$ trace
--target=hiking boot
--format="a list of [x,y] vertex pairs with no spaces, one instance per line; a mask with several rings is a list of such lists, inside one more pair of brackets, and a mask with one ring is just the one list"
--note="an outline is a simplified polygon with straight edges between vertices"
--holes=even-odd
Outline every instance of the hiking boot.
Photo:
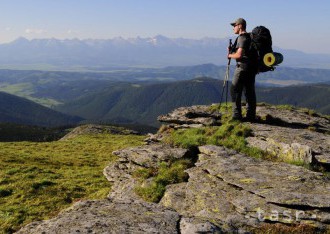
[[240,116],[232,116],[231,120],[234,121],[241,121],[244,119]]
[[242,121],[246,122],[255,123],[259,122],[259,118],[257,117],[248,116],[242,119],[244,120]]

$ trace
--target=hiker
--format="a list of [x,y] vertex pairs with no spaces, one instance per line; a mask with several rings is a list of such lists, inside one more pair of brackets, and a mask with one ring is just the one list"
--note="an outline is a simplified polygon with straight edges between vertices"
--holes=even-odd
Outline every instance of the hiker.
[[244,120],[253,122],[256,118],[256,105],[255,82],[255,77],[257,73],[257,65],[254,59],[248,54],[251,41],[250,35],[246,32],[246,21],[242,18],[238,18],[235,22],[231,23],[234,33],[239,35],[238,36],[232,48],[228,48],[228,59],[235,59],[237,63],[230,91],[233,104],[233,114],[232,119],[241,121],[243,120],[242,115],[241,101],[243,89],[245,90],[245,95],[247,103],[247,114]]

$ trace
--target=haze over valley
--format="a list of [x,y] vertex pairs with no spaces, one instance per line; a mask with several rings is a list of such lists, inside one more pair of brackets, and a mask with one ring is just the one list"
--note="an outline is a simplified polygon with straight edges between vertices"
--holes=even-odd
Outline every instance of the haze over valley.
[[[174,66],[162,68],[129,68],[104,72],[75,72],[24,70],[0,70],[0,89],[3,102],[0,110],[2,114],[2,121],[15,123],[54,127],[61,125],[67,125],[92,122],[97,123],[140,125],[158,127],[157,116],[168,112],[177,107],[194,105],[218,103],[221,95],[226,67],[212,64],[205,64],[195,66]],[[275,71],[259,75],[257,79],[258,102],[265,102],[275,104],[286,104],[314,109],[324,114],[330,114],[329,98],[330,70],[324,69],[310,69],[279,67]],[[59,112],[66,114],[56,120]],[[56,110],[53,114],[49,108]]]
[[[103,70],[108,71],[116,68],[139,67],[155,67],[160,68],[168,66],[188,66],[211,63],[218,65],[224,65],[227,63],[226,54],[229,38],[216,38],[206,37],[202,39],[176,38],[171,38],[160,35],[157,36],[144,38],[140,37],[125,39],[121,37],[110,39],[88,39],[84,40],[74,39],[59,40],[54,38],[50,39],[35,39],[31,40],[21,37],[9,43],[0,44],[0,68],[9,69],[59,70],[71,70],[75,71],[88,70]],[[281,66],[289,67],[312,68],[330,68],[330,55],[306,53],[297,50],[283,49],[274,46],[273,50],[284,54],[284,61]]]

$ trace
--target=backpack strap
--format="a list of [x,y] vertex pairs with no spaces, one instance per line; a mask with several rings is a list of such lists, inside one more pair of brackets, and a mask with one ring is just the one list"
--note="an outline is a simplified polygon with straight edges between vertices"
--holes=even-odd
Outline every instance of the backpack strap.
[[237,36],[235,40],[235,41],[231,48],[230,53],[233,53],[236,49],[238,38]]

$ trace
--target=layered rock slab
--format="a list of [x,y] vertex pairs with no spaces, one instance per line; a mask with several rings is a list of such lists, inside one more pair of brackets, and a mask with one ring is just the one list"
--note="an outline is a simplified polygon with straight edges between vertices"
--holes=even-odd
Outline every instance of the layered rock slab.
[[275,163],[252,158],[224,148],[215,146],[201,146],[199,160],[195,167],[187,170],[190,177],[188,182],[169,186],[163,198],[160,203],[165,206],[173,208],[182,215],[188,217],[196,217],[209,220],[225,229],[225,227],[238,230],[258,227],[265,222],[270,222],[298,224],[310,224],[321,228],[330,228],[330,182],[320,173],[312,172],[301,167],[282,163]]
[[196,128],[205,126],[209,126],[220,125],[221,113],[213,109],[209,106],[205,105],[195,105],[197,106],[185,107],[181,107],[174,110],[170,113],[165,115],[162,115],[157,118],[158,121],[171,124],[175,128],[188,128],[192,127]]
[[328,118],[316,115],[316,116],[311,115],[301,110],[284,110],[271,106],[258,106],[257,112],[260,117],[265,120],[258,123],[247,124],[252,130],[254,136],[246,138],[249,145],[263,150],[269,152],[274,156],[287,161],[298,161],[320,166],[328,170],[330,169],[330,121]]
[[177,225],[179,221],[179,216],[177,212],[167,209],[155,204],[143,202],[99,200],[93,201],[84,201],[76,203],[74,206],[64,211],[55,218],[45,221],[39,222],[35,222],[25,227],[16,233],[26,234],[29,233],[33,234],[50,233],[66,234],[81,233],[96,233],[94,234],[106,233],[177,233]]
[[104,174],[108,180],[112,183],[112,190],[110,194],[109,193],[109,198],[114,199],[127,199],[142,200],[134,191],[136,185],[140,182],[133,176],[134,172],[140,169],[151,168],[157,168],[161,162],[167,162],[171,160],[183,158],[190,157],[191,152],[186,149],[178,148],[174,148],[167,145],[159,144],[151,144],[151,145],[129,148],[113,152],[116,155],[120,158],[116,162],[110,165],[104,169]]

